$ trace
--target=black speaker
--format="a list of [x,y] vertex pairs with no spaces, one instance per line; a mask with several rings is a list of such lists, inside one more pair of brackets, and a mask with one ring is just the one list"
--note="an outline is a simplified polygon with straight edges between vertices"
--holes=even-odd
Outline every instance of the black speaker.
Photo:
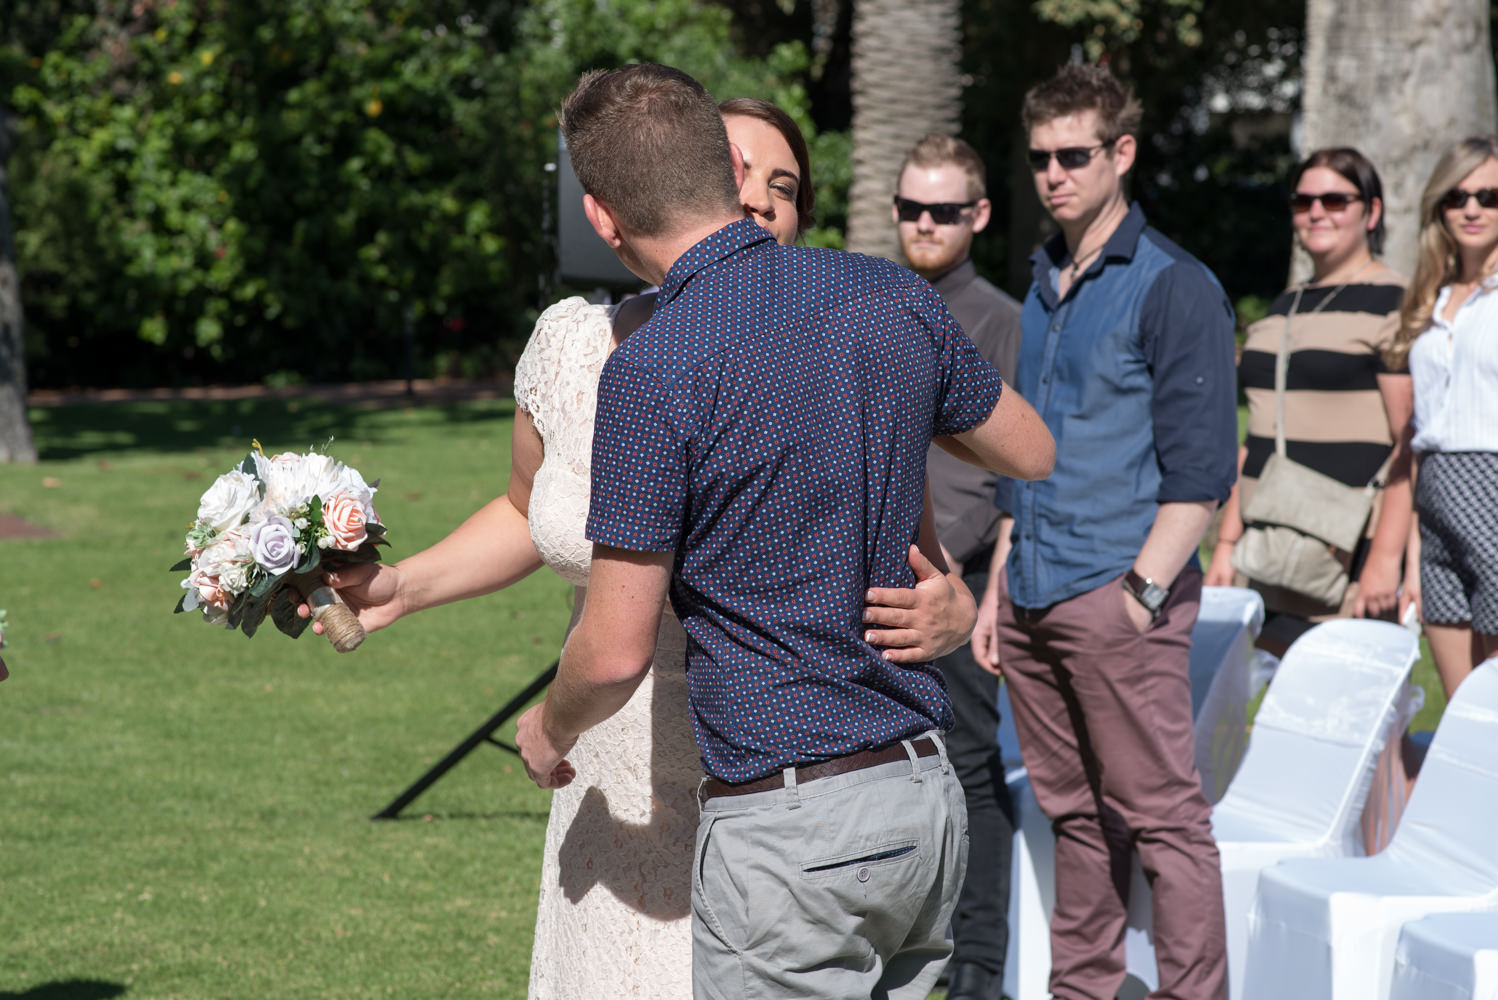
[[563,136],[558,132],[558,151],[556,168],[558,188],[558,242],[559,276],[562,281],[571,285],[637,289],[646,284],[624,266],[610,247],[598,236],[585,216],[583,205],[584,192],[570,165],[570,157]]

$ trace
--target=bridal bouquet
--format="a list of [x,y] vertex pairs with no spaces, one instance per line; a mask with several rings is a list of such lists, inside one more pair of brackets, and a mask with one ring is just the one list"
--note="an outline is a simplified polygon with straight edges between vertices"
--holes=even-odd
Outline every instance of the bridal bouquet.
[[186,557],[171,569],[189,572],[174,612],[201,609],[205,620],[252,636],[268,615],[279,630],[295,639],[310,623],[295,612],[303,596],[339,651],[349,651],[363,641],[364,632],[355,615],[321,579],[319,566],[379,561],[385,531],[371,502],[376,486],[367,484],[358,471],[314,450],[305,454],[283,453],[266,458],[258,441],[239,466],[220,476],[201,497],[197,513],[186,534]]

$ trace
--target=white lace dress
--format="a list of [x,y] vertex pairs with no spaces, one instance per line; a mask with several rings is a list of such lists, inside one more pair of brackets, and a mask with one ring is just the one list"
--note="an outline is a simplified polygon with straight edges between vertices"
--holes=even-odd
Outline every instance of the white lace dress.
[[[627,706],[609,720],[584,734],[568,757],[578,772],[573,784],[554,792],[547,831],[529,986],[530,1000],[608,1000],[612,998],[685,999],[691,997],[690,873],[697,816],[695,789],[701,774],[698,751],[691,728],[685,673],[686,636],[669,612],[661,623],[655,665]],[[546,564],[577,587],[571,625],[576,624],[584,604],[591,546],[583,536],[589,496],[589,469],[598,380],[612,342],[612,311],[572,297],[553,306],[541,316],[515,372],[515,400],[531,417],[545,445],[545,458],[534,479],[529,508],[531,537]]]

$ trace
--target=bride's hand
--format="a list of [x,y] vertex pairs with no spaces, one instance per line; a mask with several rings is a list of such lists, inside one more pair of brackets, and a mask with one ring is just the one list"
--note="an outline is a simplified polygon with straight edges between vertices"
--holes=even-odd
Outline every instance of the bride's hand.
[[976,618],[976,608],[972,594],[957,575],[943,573],[923,555],[916,546],[910,546],[909,561],[917,580],[915,588],[871,588],[867,593],[863,619],[867,626],[863,638],[872,645],[884,647],[882,655],[891,662],[906,663],[928,662],[953,651],[968,641]]
[[[400,570],[393,565],[382,563],[366,563],[352,565],[326,572],[324,577],[356,615],[366,632],[372,632],[390,625],[405,613],[400,594]],[[298,606],[298,614],[304,618],[310,616],[310,607],[304,602]],[[312,629],[317,634],[324,634],[321,622],[314,622]]]

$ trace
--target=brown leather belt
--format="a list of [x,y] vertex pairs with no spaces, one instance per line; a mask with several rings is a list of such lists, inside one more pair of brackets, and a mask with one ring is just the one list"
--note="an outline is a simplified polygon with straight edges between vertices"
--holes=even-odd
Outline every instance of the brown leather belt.
[[[908,760],[908,755],[902,741],[885,747],[863,751],[822,762],[797,766],[795,770],[797,784],[889,763]],[[740,795],[779,789],[785,785],[783,770],[770,775],[742,783],[733,784],[709,777],[703,784],[701,795],[704,800],[722,796]],[[910,740],[917,757],[931,757],[939,752],[936,742],[928,736]]]

